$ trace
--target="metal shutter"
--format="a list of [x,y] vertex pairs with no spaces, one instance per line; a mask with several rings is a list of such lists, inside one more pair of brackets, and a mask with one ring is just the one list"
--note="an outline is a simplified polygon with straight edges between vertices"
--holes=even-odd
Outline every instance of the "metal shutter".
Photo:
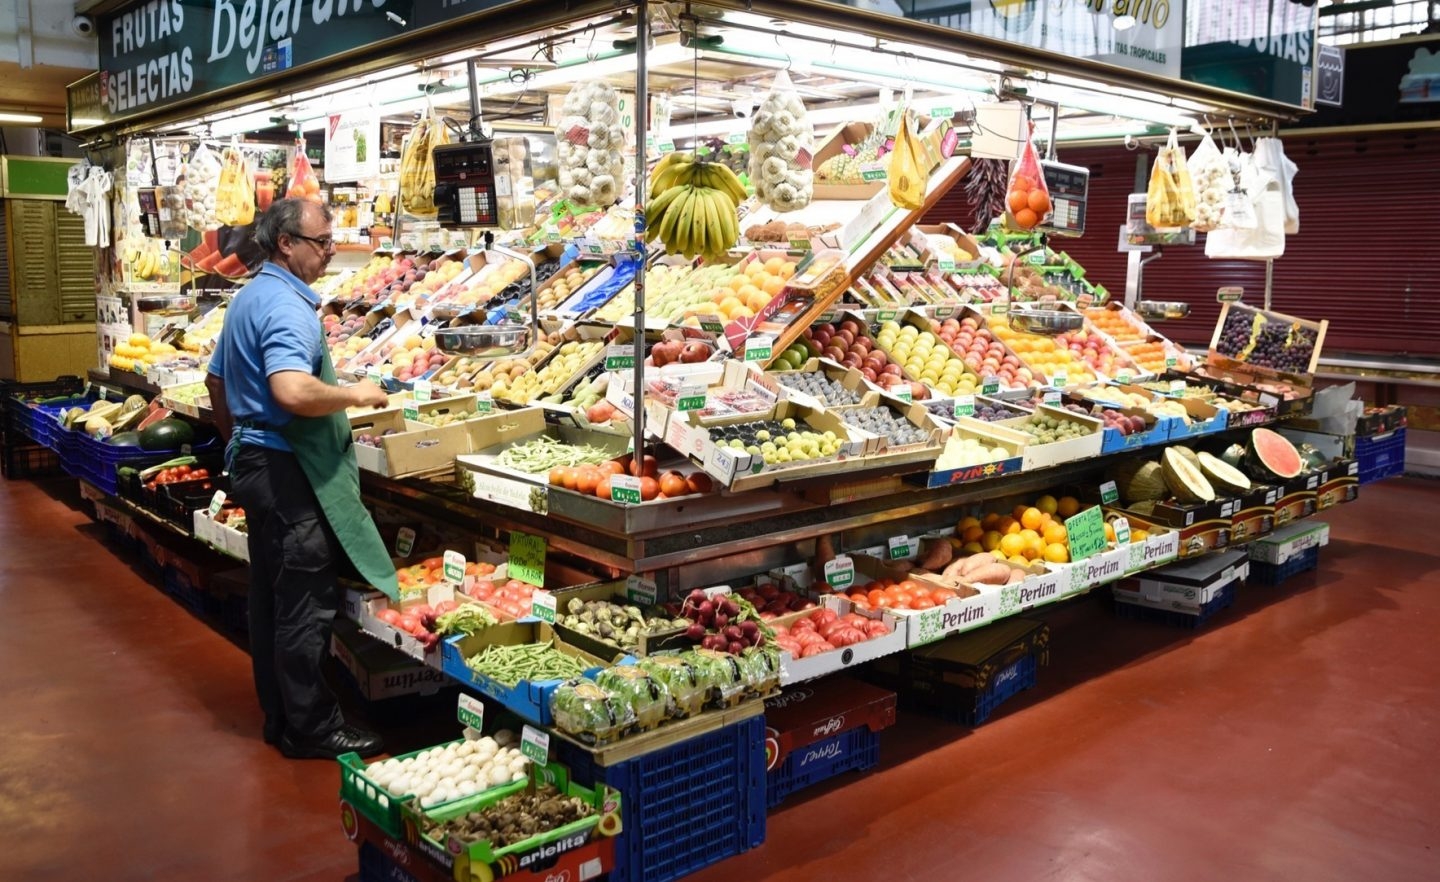
[[95,249],[85,243],[84,218],[55,207],[57,232],[56,239],[61,323],[94,323],[96,316],[95,267]]

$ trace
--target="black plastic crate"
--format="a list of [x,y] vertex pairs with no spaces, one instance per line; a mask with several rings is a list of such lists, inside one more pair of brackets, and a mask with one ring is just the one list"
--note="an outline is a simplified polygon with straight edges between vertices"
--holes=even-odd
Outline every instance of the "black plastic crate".
[[1247,582],[1271,586],[1278,585],[1299,574],[1316,569],[1318,565],[1320,546],[1314,546],[1292,557],[1283,563],[1275,564],[1258,561],[1250,561]]
[[954,636],[911,652],[903,665],[903,686],[900,692],[902,707],[927,712],[946,720],[974,727],[984,723],[1005,701],[1036,685],[1039,666],[1048,662],[1049,626],[1042,621],[1012,617],[977,630]]
[[32,479],[58,476],[64,474],[58,455],[48,448],[29,442],[29,438],[23,438],[24,443],[19,445],[13,443],[17,436],[8,436],[0,463],[5,478],[12,479]]
[[[1114,605],[1115,612],[1118,617],[1127,619],[1154,622],[1190,629],[1197,629],[1205,624],[1221,611],[1233,605],[1235,599],[1237,579],[1224,586],[1212,600],[1202,605],[1198,612],[1189,612],[1161,609],[1115,600]],[[1254,563],[1251,567],[1252,579]]]

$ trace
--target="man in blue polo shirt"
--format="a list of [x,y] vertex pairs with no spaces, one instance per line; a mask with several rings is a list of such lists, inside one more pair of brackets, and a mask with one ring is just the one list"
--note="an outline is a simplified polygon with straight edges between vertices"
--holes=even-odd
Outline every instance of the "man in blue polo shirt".
[[[336,506],[360,508],[358,501],[333,496],[323,465],[318,474],[311,464],[328,460],[345,469],[349,432],[337,443],[335,431],[321,436],[299,429],[314,424],[326,429],[325,419],[354,406],[380,407],[388,403],[385,393],[372,383],[336,386],[311,284],[323,273],[334,251],[330,214],[324,206],[297,198],[276,201],[256,223],[255,240],[270,258],[232,301],[205,381],[220,429],[230,441],[227,457],[234,497],[247,511],[251,565],[249,624],[253,672],[260,704],[265,715],[264,738],[291,758],[325,758],[352,751],[368,757],[383,750],[376,734],[346,724],[321,671],[338,605],[337,566],[343,563],[349,547],[337,529],[354,530],[355,512],[336,513]],[[374,529],[362,507],[363,526]]]

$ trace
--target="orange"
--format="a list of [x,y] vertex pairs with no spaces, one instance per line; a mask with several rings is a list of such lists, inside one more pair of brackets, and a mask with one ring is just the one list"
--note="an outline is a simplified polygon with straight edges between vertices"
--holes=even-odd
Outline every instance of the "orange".
[[1039,216],[1043,216],[1051,210],[1051,203],[1045,191],[1038,189],[1034,189],[1029,192],[1028,197],[1028,208]]
[[1105,525],[1105,533],[1107,541],[1113,543],[1116,541],[1116,536],[1113,524],[1106,522]]
[[1012,557],[1019,555],[1024,551],[1028,544],[1024,538],[1018,534],[1006,534],[1002,539],[999,547],[1007,556]]
[[1012,213],[1016,225],[1025,230],[1033,229],[1039,223],[1039,216],[1033,211],[1027,207]]
[[1007,196],[1007,205],[1012,213],[1016,213],[1029,207],[1028,193],[1019,189],[1011,189]]
[[1029,565],[1029,561],[1024,555],[1014,555],[1009,558],[1007,562],[1021,567],[1025,567]]
[[1046,527],[1043,533],[1043,537],[1046,542],[1051,544],[1058,543],[1062,544],[1067,542],[1068,536],[1066,529],[1063,525],[1057,524],[1052,524]]
[[1028,506],[1022,503],[1023,504],[1018,504],[1011,510],[1011,516],[1017,521],[1021,519]]
[[1001,518],[999,522],[996,526],[996,529],[1003,534],[1007,534],[1018,533],[1021,528],[1019,522],[1012,517],[1006,516]]
[[1010,188],[1013,190],[1028,191],[1034,188],[1035,182],[1026,175],[1022,174],[1015,174],[1011,181]]
[[969,542],[965,543],[961,550],[967,554],[974,554],[981,553],[985,550],[977,540],[976,542]]
[[1068,518],[1073,516],[1080,511],[1080,505],[1078,500],[1070,496],[1065,496],[1060,499],[1057,504],[1057,514],[1063,518]]
[[1043,513],[1037,508],[1032,507],[1026,509],[1020,517],[1021,523],[1025,528],[1033,531],[1041,528],[1043,521]]
[[1002,541],[1002,537],[1000,533],[991,529],[985,533],[981,540],[981,545],[984,551],[996,551],[1000,546]]
[[955,530],[962,533],[969,528],[973,526],[980,526],[980,520],[972,515],[968,515],[960,519]]
[[986,531],[977,523],[967,527],[961,532],[960,537],[963,543],[979,542]]
[[986,514],[980,522],[982,527],[988,530],[994,529],[1001,517],[998,513],[991,512]]
[[1046,546],[1044,553],[1044,558],[1046,562],[1053,563],[1066,563],[1069,559],[1068,550],[1065,545],[1058,543],[1051,543]]

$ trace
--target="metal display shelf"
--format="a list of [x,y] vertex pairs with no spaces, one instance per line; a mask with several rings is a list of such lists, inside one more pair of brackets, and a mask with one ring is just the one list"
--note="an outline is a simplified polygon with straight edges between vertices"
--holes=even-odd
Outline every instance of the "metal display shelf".
[[[515,528],[544,537],[551,549],[582,558],[623,573],[650,573],[683,580],[682,570],[702,564],[711,584],[794,561],[794,546],[811,544],[818,536],[851,533],[838,544],[849,547],[871,541],[865,537],[888,525],[902,525],[911,530],[953,525],[952,510],[981,501],[1063,485],[1096,474],[1112,461],[1108,458],[1095,458],[933,490],[906,484],[866,498],[827,504],[809,493],[818,485],[834,485],[836,476],[772,489],[701,497],[681,510],[669,505],[628,507],[588,500],[575,493],[557,493],[553,498],[564,502],[541,514],[500,506],[471,496],[457,484],[417,479],[392,479],[362,471],[362,489],[367,497],[422,515],[444,513],[446,520],[496,535]],[[846,473],[846,482],[893,473],[894,469]]]

